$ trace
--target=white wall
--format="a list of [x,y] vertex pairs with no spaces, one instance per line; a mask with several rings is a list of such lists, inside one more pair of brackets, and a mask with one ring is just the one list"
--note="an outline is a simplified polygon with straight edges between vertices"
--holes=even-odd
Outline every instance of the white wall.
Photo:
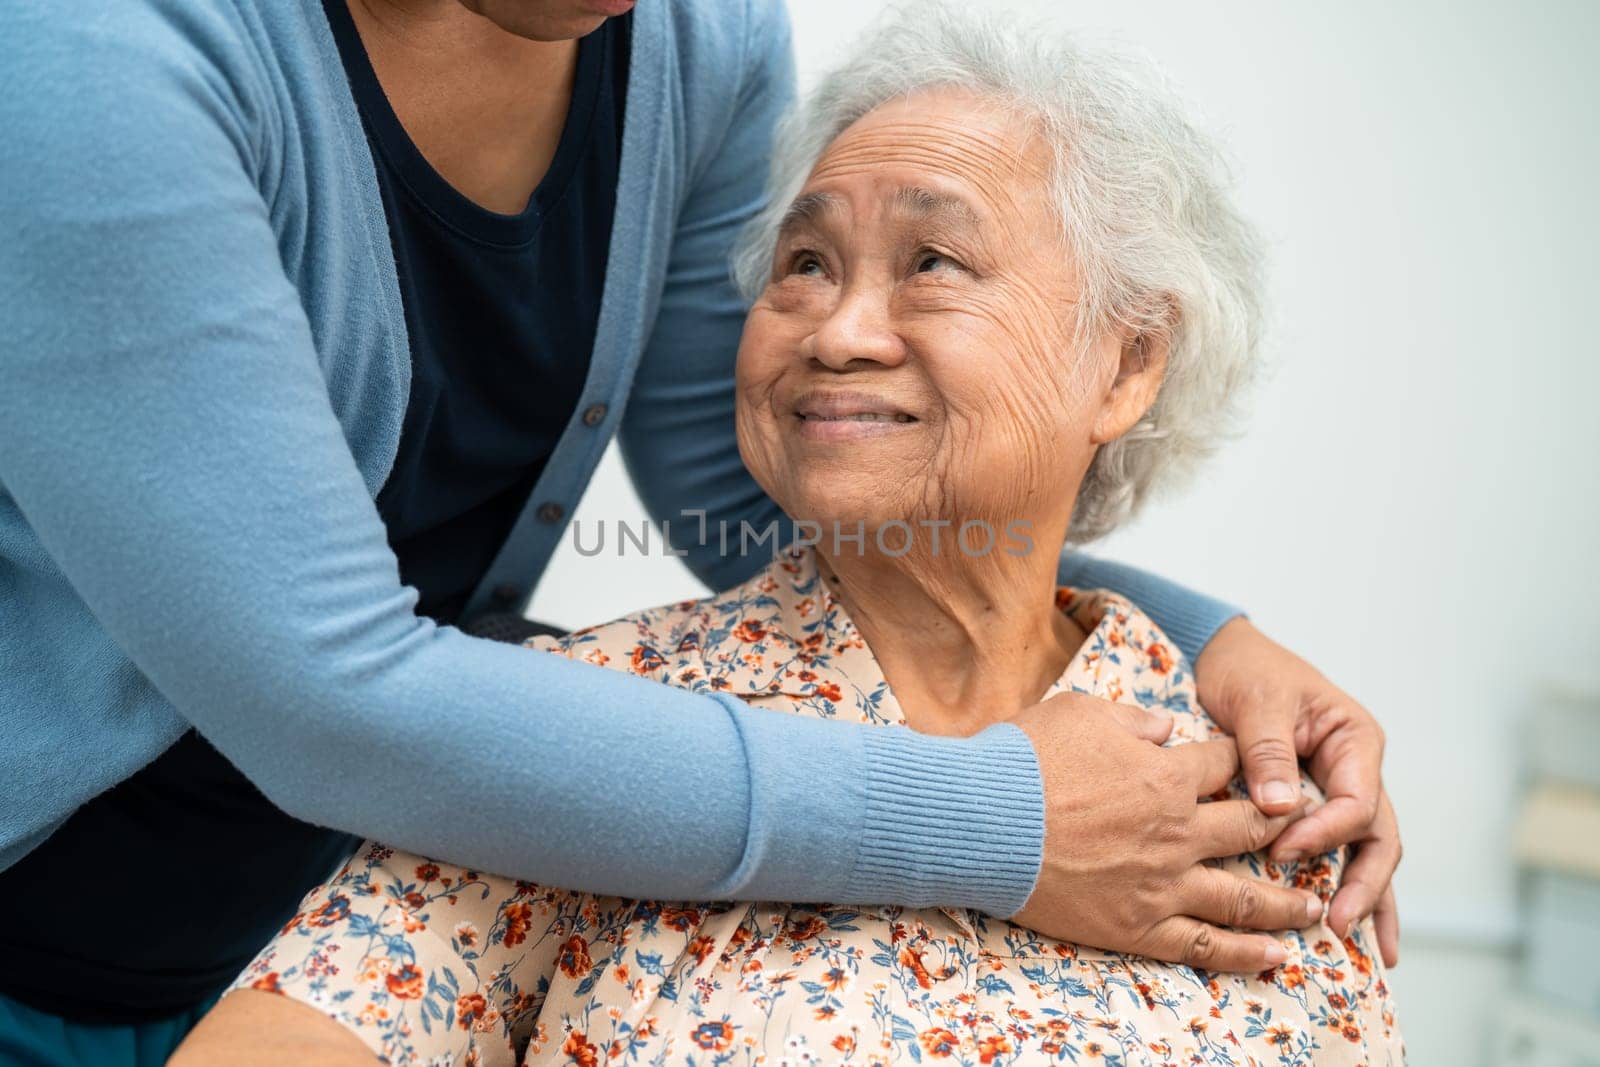
[[[1600,79],[1590,72],[1600,41],[1600,3],[1195,3],[1184,0],[1040,0],[1019,5],[1143,48],[1159,60],[1224,135],[1238,164],[1243,205],[1272,237],[1275,375],[1259,390],[1251,427],[1188,492],[1163,503],[1098,549],[1245,604],[1262,626],[1320,666],[1381,716],[1392,738],[1387,773],[1408,846],[1398,886],[1406,928],[1435,936],[1504,939],[1513,925],[1513,883],[1505,844],[1515,792],[1515,725],[1546,686],[1600,689],[1600,416],[1600,357],[1594,337],[1600,139],[1594,114]],[[535,600],[536,614],[574,624],[679,597],[697,586],[670,560],[577,558],[569,542]],[[807,85],[882,5],[870,0],[793,0],[792,8],[803,83]],[[642,514],[612,456],[578,514],[588,519]]]

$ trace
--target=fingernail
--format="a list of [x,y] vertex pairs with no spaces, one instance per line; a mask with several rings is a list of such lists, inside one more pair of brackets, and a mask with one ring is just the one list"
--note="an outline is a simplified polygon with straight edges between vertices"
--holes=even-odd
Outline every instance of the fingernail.
[[1298,793],[1297,789],[1285,781],[1270,781],[1261,786],[1261,796],[1263,803],[1274,804],[1290,803],[1296,798]]
[[1302,853],[1297,850],[1289,850],[1279,854],[1277,858],[1277,863],[1286,864],[1294,863],[1301,859]]
[[1308,925],[1314,923],[1321,916],[1322,910],[1322,905],[1320,900],[1315,897],[1308,897],[1306,901],[1306,918]]
[[1268,966],[1276,966],[1284,962],[1287,958],[1286,950],[1280,944],[1274,943],[1267,946],[1264,952],[1264,960]]

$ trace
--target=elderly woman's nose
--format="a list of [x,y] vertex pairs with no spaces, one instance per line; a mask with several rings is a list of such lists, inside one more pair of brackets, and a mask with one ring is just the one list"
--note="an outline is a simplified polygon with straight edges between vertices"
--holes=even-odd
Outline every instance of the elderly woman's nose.
[[887,294],[877,287],[857,286],[846,290],[841,299],[811,337],[808,355],[833,370],[844,370],[852,361],[865,360],[895,366],[905,359],[905,343],[895,328],[888,306]]

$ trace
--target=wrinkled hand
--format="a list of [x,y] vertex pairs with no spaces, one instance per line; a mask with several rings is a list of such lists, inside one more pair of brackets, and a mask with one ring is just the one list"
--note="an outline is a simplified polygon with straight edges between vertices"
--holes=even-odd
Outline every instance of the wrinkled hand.
[[1284,961],[1285,951],[1273,937],[1222,929],[1220,924],[1263,931],[1306,927],[1321,913],[1320,902],[1313,895],[1205,866],[1202,860],[1261,849],[1293,821],[1292,812],[1268,816],[1246,799],[1199,803],[1231,781],[1238,769],[1237,747],[1229,740],[1160,747],[1172,727],[1171,717],[1068,692],[1029,708],[1011,721],[1028,734],[1039,760],[1045,791],[1046,836],[1042,868],[1033,893],[1014,921],[1058,939],[1214,970],[1256,972]]
[[1287,813],[1299,799],[1300,758],[1304,760],[1327,801],[1288,829],[1270,846],[1271,859],[1286,862],[1348,844],[1353,852],[1340,887],[1329,906],[1328,924],[1340,937],[1368,914],[1373,914],[1380,953],[1387,966],[1398,963],[1398,922],[1391,882],[1402,852],[1396,816],[1380,777],[1385,734],[1372,715],[1303,660],[1267,638],[1243,617],[1228,622],[1212,639],[1195,664],[1200,704],[1236,739],[1251,797],[1264,814]]

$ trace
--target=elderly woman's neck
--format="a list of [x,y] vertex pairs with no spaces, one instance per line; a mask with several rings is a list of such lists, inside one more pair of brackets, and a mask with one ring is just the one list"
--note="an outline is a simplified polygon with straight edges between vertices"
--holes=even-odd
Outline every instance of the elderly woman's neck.
[[841,600],[870,648],[911,725],[921,732],[968,736],[1037,702],[1059,677],[1086,638],[1086,633],[1054,605],[1055,562],[1046,552],[1017,557],[996,553],[980,559],[957,554],[918,558],[916,552],[895,559],[869,551],[864,554],[819,554],[820,571],[831,592]]

